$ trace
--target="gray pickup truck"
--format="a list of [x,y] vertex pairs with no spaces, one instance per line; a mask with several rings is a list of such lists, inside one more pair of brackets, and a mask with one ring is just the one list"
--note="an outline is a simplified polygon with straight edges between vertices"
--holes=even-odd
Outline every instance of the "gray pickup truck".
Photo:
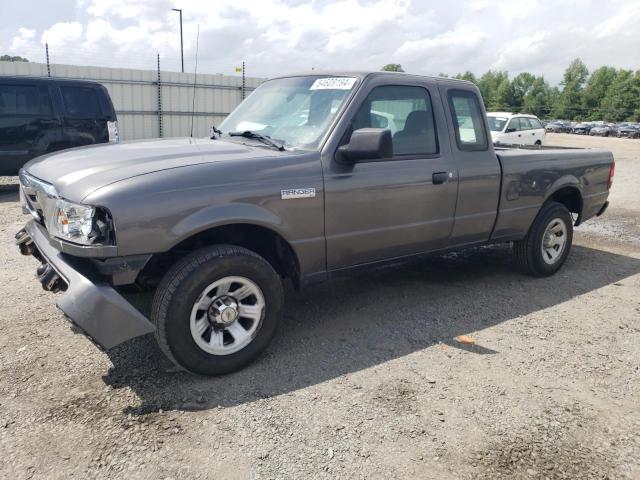
[[[299,288],[360,268],[437,252],[491,243],[513,242],[514,264],[529,275],[548,276],[564,264],[571,248],[573,227],[605,211],[614,170],[612,153],[596,150],[535,148],[494,150],[481,97],[475,85],[463,81],[384,72],[300,75],[273,79],[261,84],[207,139],[169,139],[86,147],[52,154],[31,161],[20,173],[22,209],[34,216],[15,237],[21,251],[41,261],[36,273],[45,289],[62,293],[57,305],[78,328],[105,350],[137,336],[153,333],[166,356],[185,370],[204,375],[224,374],[240,368],[260,355],[274,334],[284,302],[283,279]],[[145,315],[126,300],[129,290],[154,292],[150,314]]]

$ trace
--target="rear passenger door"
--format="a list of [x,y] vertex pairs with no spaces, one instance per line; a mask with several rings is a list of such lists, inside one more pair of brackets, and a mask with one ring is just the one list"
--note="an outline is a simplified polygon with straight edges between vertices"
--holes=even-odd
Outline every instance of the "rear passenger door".
[[536,118],[527,118],[528,121],[531,127],[531,135],[533,139],[533,144],[537,143],[542,144],[546,134],[545,130],[540,121]]
[[50,147],[60,141],[61,131],[60,121],[53,112],[49,91],[48,87],[32,83],[21,84],[17,83],[0,83],[0,175],[16,175],[18,171],[27,161],[48,151]]
[[61,85],[60,90],[64,112],[64,121],[63,125],[65,137],[69,146],[79,146],[109,142],[109,136],[106,127],[106,116],[102,111],[97,89],[91,86]]
[[496,155],[489,140],[486,113],[480,101],[478,89],[461,89],[455,84],[442,81],[441,93],[448,105],[447,114],[450,127],[450,140],[457,168],[458,184],[458,195],[454,226],[451,235],[450,246],[458,246],[487,241],[491,234],[497,215],[501,181],[501,169]]
[[346,131],[338,133],[341,145],[347,144],[353,131],[363,128],[386,128],[392,131],[393,153],[390,158],[364,160],[354,164],[342,164],[336,158],[337,149],[332,149],[330,157],[323,157],[325,177],[325,226],[328,270],[332,270],[446,247],[453,223],[457,187],[447,142],[439,142],[439,132],[446,132],[442,106],[435,83],[389,85],[383,80],[375,79],[363,87],[345,115],[349,120],[343,124]]

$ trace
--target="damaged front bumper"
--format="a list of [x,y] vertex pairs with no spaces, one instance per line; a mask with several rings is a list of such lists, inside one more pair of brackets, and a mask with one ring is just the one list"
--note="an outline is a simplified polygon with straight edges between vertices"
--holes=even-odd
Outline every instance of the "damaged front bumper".
[[156,328],[146,317],[135,308],[89,266],[68,255],[61,252],[53,247],[48,240],[48,234],[44,228],[34,220],[30,220],[16,236],[16,241],[23,255],[32,255],[42,262],[36,273],[44,288],[54,292],[64,292],[57,302],[57,306],[75,326],[102,348],[109,349],[132,338],[154,332]]

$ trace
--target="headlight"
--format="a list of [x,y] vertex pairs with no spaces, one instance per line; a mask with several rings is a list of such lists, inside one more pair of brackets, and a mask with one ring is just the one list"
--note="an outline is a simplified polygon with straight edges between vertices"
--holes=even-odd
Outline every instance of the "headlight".
[[110,223],[109,219],[106,213],[92,206],[76,204],[62,199],[56,199],[55,208],[49,222],[48,231],[54,236],[68,241],[85,245],[91,245],[99,243],[109,243]]

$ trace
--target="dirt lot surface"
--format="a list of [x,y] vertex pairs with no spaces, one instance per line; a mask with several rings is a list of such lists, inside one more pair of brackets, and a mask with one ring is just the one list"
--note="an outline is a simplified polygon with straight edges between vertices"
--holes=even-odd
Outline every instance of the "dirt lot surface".
[[[26,218],[20,214],[12,178],[0,190],[0,329],[0,478],[132,478],[136,479],[353,478],[523,478],[640,478],[640,141],[550,134],[549,144],[602,147],[613,150],[618,164],[608,214],[577,229],[574,248],[564,270],[549,279],[533,279],[513,272],[508,246],[479,249],[327,283],[302,293],[291,292],[278,336],[261,359],[242,372],[210,380],[176,372],[162,358],[151,338],[141,338],[104,354],[82,336],[73,334],[54,305],[55,296],[42,290],[34,278],[35,259],[19,256],[11,240]],[[457,335],[472,335],[477,343],[470,347],[454,341]]]

